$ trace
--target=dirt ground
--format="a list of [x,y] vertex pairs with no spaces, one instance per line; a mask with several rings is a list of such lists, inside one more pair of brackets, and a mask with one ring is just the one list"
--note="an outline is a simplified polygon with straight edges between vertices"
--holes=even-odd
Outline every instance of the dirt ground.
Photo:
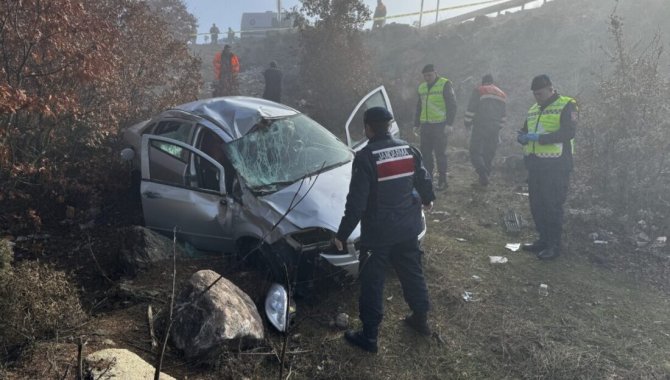
[[[380,336],[380,353],[372,356],[346,344],[340,331],[329,324],[340,311],[348,314],[356,327],[358,283],[322,290],[315,305],[298,303],[298,314],[289,334],[283,378],[300,379],[540,379],[662,379],[670,376],[669,263],[628,251],[624,245],[594,246],[588,238],[589,228],[568,217],[564,254],[553,262],[540,262],[528,253],[507,251],[504,244],[532,240],[532,228],[526,227],[519,236],[505,234],[501,215],[512,208],[530,220],[526,197],[517,187],[523,183],[523,172],[507,173],[499,165],[491,186],[485,189],[471,186],[476,178],[460,148],[450,150],[450,188],[439,196],[434,212],[427,215],[428,233],[424,241],[426,277],[432,302],[431,322],[435,334],[429,338],[418,337],[402,325],[401,320],[408,312],[398,281],[392,273],[388,279],[385,294],[385,317]],[[84,354],[108,347],[125,347],[153,363],[157,350],[152,348],[147,325],[147,307],[151,304],[155,313],[165,312],[169,299],[172,267],[169,263],[154,268],[127,283],[139,290],[134,296],[118,291],[117,278],[107,273],[114,283],[105,280],[86,249],[71,250],[81,242],[82,235],[65,234],[44,251],[44,257],[66,257],[80,264],[72,270],[82,288],[84,302],[92,317],[85,325],[51,341],[38,343],[33,351],[7,373],[7,378],[73,378],[76,361],[76,337],[84,336]],[[268,328],[266,341],[252,350],[226,352],[213,364],[186,362],[180,354],[168,347],[163,371],[178,378],[201,379],[279,378],[280,354],[284,337]],[[178,282],[182,282],[198,269],[209,268],[224,274],[250,293],[259,306],[264,295],[253,290],[264,280],[260,274],[249,270],[228,273],[233,264],[225,257],[185,260],[178,264]],[[124,212],[109,211],[120,219],[110,218],[110,225],[91,233],[95,255],[102,268],[110,268],[118,245],[113,232],[134,218],[121,217]],[[136,216],[132,202],[111,202]],[[506,264],[489,264],[489,256],[506,256]],[[549,296],[541,296],[538,291],[541,282],[548,285]],[[469,301],[464,300],[465,291],[472,293]]]

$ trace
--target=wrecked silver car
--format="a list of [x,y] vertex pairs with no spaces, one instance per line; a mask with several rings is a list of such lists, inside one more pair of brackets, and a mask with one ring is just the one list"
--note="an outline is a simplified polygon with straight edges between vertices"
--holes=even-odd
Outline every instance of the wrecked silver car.
[[[345,126],[346,144],[309,117],[292,108],[266,100],[247,97],[214,98],[188,103],[166,111],[125,131],[124,140],[131,146],[121,153],[141,172],[140,194],[146,227],[171,235],[176,226],[179,237],[201,250],[236,253],[243,256],[256,251],[279,283],[287,283],[287,272],[306,266],[345,275],[357,275],[360,226],[352,234],[344,251],[339,253],[331,247],[331,239],[338,227],[343,213],[350,180],[353,151],[366,144],[361,121],[363,112],[370,107],[381,106],[391,109],[385,89],[381,86],[361,100]],[[266,312],[274,326],[283,331],[286,327],[287,296],[285,289],[273,287],[266,302]],[[394,122],[392,132],[398,134],[398,127]]]

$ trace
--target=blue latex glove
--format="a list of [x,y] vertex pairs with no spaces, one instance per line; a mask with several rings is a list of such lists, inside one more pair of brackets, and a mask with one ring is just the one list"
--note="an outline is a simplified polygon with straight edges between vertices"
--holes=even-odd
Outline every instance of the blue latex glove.
[[538,142],[539,140],[539,136],[541,136],[537,133],[528,133],[527,135],[526,133],[527,141],[529,141]]
[[523,145],[525,145],[528,143],[528,139],[527,134],[523,133],[522,131],[518,131],[517,134],[517,142]]

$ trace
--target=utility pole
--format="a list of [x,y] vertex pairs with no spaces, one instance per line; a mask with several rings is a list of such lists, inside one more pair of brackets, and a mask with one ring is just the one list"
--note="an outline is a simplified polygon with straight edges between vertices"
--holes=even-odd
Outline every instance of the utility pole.
[[421,0],[420,18],[419,21],[419,28],[421,28],[422,24],[423,9],[424,5],[424,0]]
[[435,23],[437,24],[439,15],[440,7],[440,0],[437,0],[436,15],[435,19]]
[[282,16],[281,13],[281,0],[277,0],[277,15],[278,27],[281,27]]

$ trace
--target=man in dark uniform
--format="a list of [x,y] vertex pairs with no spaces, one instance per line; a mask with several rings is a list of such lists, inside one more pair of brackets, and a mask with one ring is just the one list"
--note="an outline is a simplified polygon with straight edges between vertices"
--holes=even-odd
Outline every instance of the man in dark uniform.
[[269,68],[264,71],[263,74],[265,81],[265,86],[263,96],[264,99],[271,100],[279,103],[281,102],[282,84],[282,71],[277,67],[277,62],[273,60],[269,63]]
[[220,32],[220,31],[217,26],[213,23],[210,29],[211,40],[211,44],[215,45],[218,44],[218,36]]
[[367,110],[364,115],[365,133],[369,140],[368,145],[356,154],[353,164],[351,181],[344,214],[333,242],[338,250],[343,250],[343,243],[361,221],[361,241],[359,275],[361,290],[359,301],[359,316],[364,327],[359,331],[347,331],[344,336],[348,342],[370,352],[377,352],[377,336],[383,316],[383,292],[386,269],[389,263],[395,268],[401,283],[405,299],[413,313],[404,320],[413,329],[424,335],[430,335],[427,319],[429,304],[428,294],[421,263],[422,251],[419,246],[418,236],[423,228],[421,209],[431,210],[435,196],[432,189],[432,180],[422,164],[421,153],[403,141],[392,138],[388,128],[393,117],[384,107],[374,107]]
[[385,4],[381,1],[383,0],[378,0],[377,5],[374,12],[373,19],[373,23],[372,30],[376,29],[381,28],[385,25],[386,19],[385,19],[387,12],[387,10]]
[[563,215],[563,205],[567,196],[570,174],[573,168],[573,140],[575,136],[578,119],[578,108],[575,100],[569,97],[559,95],[554,89],[549,77],[545,75],[539,75],[533,79],[531,89],[537,102],[530,108],[523,129],[518,132],[517,141],[523,145],[524,159],[528,172],[529,199],[531,211],[539,237],[535,242],[522,245],[524,250],[536,253],[538,258],[542,260],[552,259],[560,255]]
[[482,79],[482,84],[474,89],[470,98],[464,120],[465,127],[472,130],[469,149],[470,159],[478,175],[478,183],[482,186],[488,186],[492,167],[492,162],[496,152],[499,138],[499,133],[505,122],[506,112],[506,94],[495,85],[491,74],[486,74]]
[[415,133],[420,133],[420,148],[425,157],[425,164],[429,174],[433,176],[433,156],[434,154],[438,173],[438,190],[444,190],[448,187],[446,175],[447,169],[447,129],[451,127],[455,118],[457,106],[451,81],[437,74],[433,64],[428,64],[422,70],[424,81],[419,85],[417,93],[418,97],[414,125]]

